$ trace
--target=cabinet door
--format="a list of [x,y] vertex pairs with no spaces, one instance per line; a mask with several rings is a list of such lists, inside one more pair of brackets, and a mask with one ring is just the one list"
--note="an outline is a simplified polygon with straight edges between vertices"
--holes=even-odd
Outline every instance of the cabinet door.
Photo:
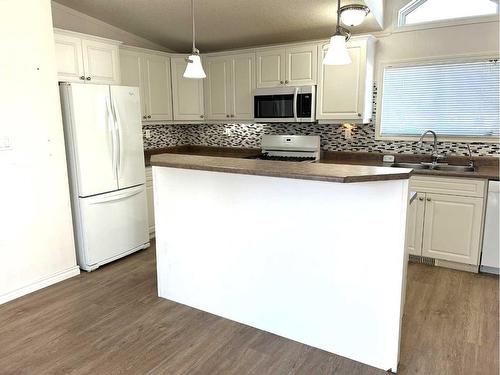
[[141,115],[143,120],[147,120],[146,105],[146,91],[143,71],[143,67],[141,63],[142,58],[142,54],[132,51],[120,50],[120,59],[121,79],[122,85],[140,87]]
[[478,263],[481,234],[483,206],[483,198],[468,197],[427,193],[424,224],[424,231],[422,249],[422,255],[433,258],[468,264],[477,265]]
[[231,116],[233,119],[244,120],[250,120],[254,118],[254,114],[253,93],[255,89],[255,54],[252,53],[248,54],[242,54],[233,56],[231,63],[232,63],[232,67],[231,71],[232,75],[231,80],[232,85],[231,96]]
[[328,44],[323,44],[321,48],[321,53],[318,60],[319,77],[318,92],[317,119],[344,120],[349,120],[360,121],[363,117],[363,111],[365,92],[366,50],[361,43],[353,42],[348,42],[348,51],[352,60],[352,64],[342,65],[323,65],[322,62],[328,48]]
[[425,204],[425,193],[417,193],[417,196],[409,206],[407,215],[406,238],[406,243],[408,254],[422,256],[422,240],[424,220]]
[[152,171],[152,167],[146,167],[146,192],[147,198],[148,216],[149,230],[150,238],[154,236],[155,229],[154,206],[154,193],[153,188]]
[[171,58],[172,82],[173,108],[173,114],[174,120],[186,120],[184,121],[200,120],[204,120],[203,87],[203,79],[194,79],[184,78],[183,75],[186,65],[185,57]]
[[80,38],[59,34],[54,34],[55,45],[56,61],[59,81],[70,82],[81,82],[85,79],[83,59],[82,43]]
[[82,39],[83,54],[84,68],[87,80],[91,83],[116,85],[120,84],[120,76],[119,53],[118,46],[93,40],[88,40]]
[[172,112],[171,82],[170,65],[170,59],[165,56],[144,54],[142,61],[144,74],[145,88],[145,102],[147,121],[164,121],[173,119]]
[[205,80],[204,92],[205,100],[205,112],[207,119],[220,120],[229,118],[231,113],[230,106],[230,95],[231,87],[230,83],[231,73],[231,58],[225,57],[210,57],[205,60],[207,78]]
[[285,84],[292,85],[315,85],[317,81],[317,45],[307,45],[305,46],[301,46],[291,47],[286,49],[286,70]]
[[257,87],[261,88],[264,87],[274,87],[284,85],[286,64],[285,63],[285,48],[280,48],[278,49],[274,49],[258,51],[256,54],[257,70]]

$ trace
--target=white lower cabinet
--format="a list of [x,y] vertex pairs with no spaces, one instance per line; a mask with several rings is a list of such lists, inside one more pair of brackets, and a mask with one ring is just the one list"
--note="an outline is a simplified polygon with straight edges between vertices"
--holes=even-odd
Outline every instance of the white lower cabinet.
[[155,236],[155,227],[154,204],[153,180],[152,175],[152,167],[146,167],[146,189],[147,203],[148,213],[149,233],[151,239]]
[[485,190],[486,186],[485,181],[481,180],[452,178],[428,177],[421,176],[410,179],[410,190],[418,191],[417,198],[413,201],[408,210],[407,237],[406,241],[409,254],[427,257],[452,262],[477,266],[479,262],[483,226]]

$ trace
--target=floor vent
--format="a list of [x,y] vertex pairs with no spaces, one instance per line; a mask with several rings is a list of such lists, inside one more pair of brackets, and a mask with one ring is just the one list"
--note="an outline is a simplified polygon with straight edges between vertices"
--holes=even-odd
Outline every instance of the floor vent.
[[435,264],[435,259],[433,258],[420,256],[414,255],[409,255],[409,261],[413,263],[417,263],[429,265],[434,266]]

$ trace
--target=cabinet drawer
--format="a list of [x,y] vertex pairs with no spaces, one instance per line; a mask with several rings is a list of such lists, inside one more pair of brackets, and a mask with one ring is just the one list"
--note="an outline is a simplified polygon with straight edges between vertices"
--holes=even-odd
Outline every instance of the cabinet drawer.
[[425,176],[411,176],[409,186],[412,191],[422,192],[474,197],[484,197],[486,184],[485,180],[464,178],[433,177]]

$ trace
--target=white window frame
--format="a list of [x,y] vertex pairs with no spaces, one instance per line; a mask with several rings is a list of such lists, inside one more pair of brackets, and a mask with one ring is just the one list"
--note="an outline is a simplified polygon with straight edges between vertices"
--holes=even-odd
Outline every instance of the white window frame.
[[[382,103],[383,95],[383,80],[385,67],[399,67],[451,63],[462,63],[478,61],[483,61],[489,59],[500,59],[498,51],[487,53],[436,57],[432,58],[425,58],[389,61],[381,61],[379,65],[378,78],[376,83],[377,91],[376,111],[375,130],[375,139],[383,141],[418,141],[421,135],[409,136],[385,136],[381,134],[381,120],[383,109]],[[442,135],[437,137],[439,141],[460,142],[470,142],[499,143],[500,139],[498,136],[483,137],[485,136],[470,137]]]
[[428,0],[411,0],[404,6],[398,10],[396,9],[394,16],[395,23],[394,28],[395,31],[408,31],[443,27],[478,23],[489,22],[498,22],[499,18],[500,4],[497,9],[497,13],[489,15],[464,17],[454,18],[410,24],[406,24],[404,21],[406,16],[421,5]]

